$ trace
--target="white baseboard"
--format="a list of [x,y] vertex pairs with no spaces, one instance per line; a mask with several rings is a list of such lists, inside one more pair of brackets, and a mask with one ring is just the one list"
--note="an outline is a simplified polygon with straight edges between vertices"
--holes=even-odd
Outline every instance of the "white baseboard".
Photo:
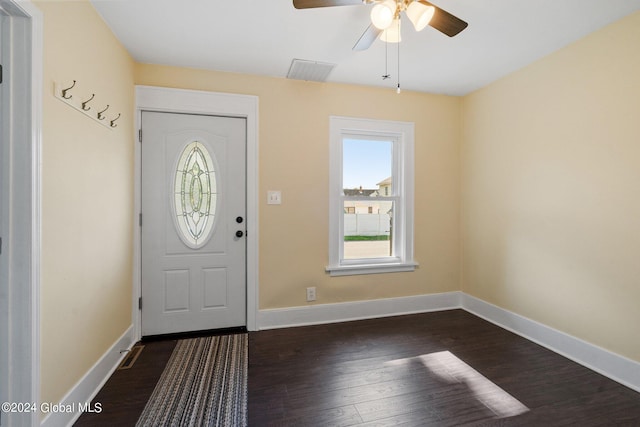
[[640,363],[624,357],[540,323],[463,293],[461,299],[463,309],[473,314],[549,349],[634,390],[640,392]]
[[74,386],[60,402],[42,402],[41,405],[57,405],[63,410],[55,412],[51,412],[42,420],[41,427],[49,427],[70,426],[78,419],[81,414],[80,406],[91,401],[116,369],[126,355],[126,353],[121,353],[122,350],[130,349],[134,342],[133,326],[130,326],[123,334],[99,360],[94,365]]
[[341,322],[401,315],[460,308],[462,292],[448,292],[444,293],[383,299],[327,304],[323,304],[277,309],[260,310],[258,325],[260,330]]

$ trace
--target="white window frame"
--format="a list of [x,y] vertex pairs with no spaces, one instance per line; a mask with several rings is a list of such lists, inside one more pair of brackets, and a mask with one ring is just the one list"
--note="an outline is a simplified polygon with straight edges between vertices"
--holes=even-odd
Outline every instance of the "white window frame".
[[[329,201],[329,264],[325,270],[332,276],[337,276],[414,271],[417,265],[413,258],[414,210],[414,123],[334,116],[330,116],[330,178]],[[393,257],[357,259],[343,259],[344,222],[343,165],[343,142],[344,138],[380,139],[393,141],[392,195],[382,199],[394,201]]]

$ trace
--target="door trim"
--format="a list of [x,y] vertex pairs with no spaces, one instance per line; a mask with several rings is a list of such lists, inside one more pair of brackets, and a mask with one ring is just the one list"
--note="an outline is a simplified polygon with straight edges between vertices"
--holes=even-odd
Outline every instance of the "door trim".
[[[247,294],[246,309],[247,315],[246,324],[249,331],[257,331],[258,299],[259,292],[258,275],[258,128],[258,97],[254,96],[147,86],[136,86],[135,140],[138,141],[138,131],[141,127],[141,119],[142,111],[148,111],[214,115],[245,118],[247,122],[247,149],[246,153],[247,187],[247,208],[246,235],[247,253],[246,266]],[[141,228],[136,225],[134,233],[134,269],[132,304],[132,320],[137,340],[141,338],[141,313],[138,307],[138,301],[141,295]],[[135,155],[135,199],[133,216],[135,224],[138,224],[141,207],[141,146],[136,142]]]
[[[18,36],[10,38],[13,57],[28,64],[30,72],[23,75],[10,95],[11,111],[18,107],[21,115],[9,114],[10,137],[8,142],[11,146],[9,181],[6,188],[9,193],[0,195],[10,199],[8,211],[11,217],[8,234],[3,241],[3,256],[11,255],[9,269],[10,279],[2,285],[8,296],[5,307],[6,323],[9,345],[0,360],[4,360],[6,354],[10,369],[8,395],[0,396],[11,402],[33,402],[38,406],[40,391],[40,264],[41,242],[41,170],[43,71],[43,20],[41,11],[28,0],[0,0],[3,9],[9,16],[16,30],[29,35],[26,39]],[[40,424],[40,411],[21,413],[4,413],[2,419],[3,425],[30,425],[35,426]]]

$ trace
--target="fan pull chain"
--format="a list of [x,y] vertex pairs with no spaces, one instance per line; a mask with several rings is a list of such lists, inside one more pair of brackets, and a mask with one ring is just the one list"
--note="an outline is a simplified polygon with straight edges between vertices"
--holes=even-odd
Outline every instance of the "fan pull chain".
[[400,24],[400,19],[398,19],[398,39],[397,48],[398,52],[397,59],[398,60],[397,65],[398,70],[397,71],[397,94],[401,94],[400,81],[400,44],[401,46],[400,39],[400,29],[401,31]]
[[385,80],[389,78],[390,78],[390,74],[388,72],[388,43],[385,43],[385,72],[383,76],[382,74],[382,79]]

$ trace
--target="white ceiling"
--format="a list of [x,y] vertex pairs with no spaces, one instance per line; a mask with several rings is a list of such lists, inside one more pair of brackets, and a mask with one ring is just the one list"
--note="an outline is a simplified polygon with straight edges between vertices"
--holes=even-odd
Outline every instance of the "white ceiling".
[[[294,58],[337,64],[327,81],[395,88],[398,76],[397,45],[377,41],[366,51],[356,52],[351,49],[369,23],[370,5],[363,5],[296,10],[290,0],[90,0],[94,6],[137,62],[198,68],[279,77],[285,77]],[[640,0],[431,0],[434,4],[468,22],[469,27],[452,39],[429,27],[417,33],[405,18],[400,47],[400,82],[403,89],[453,95],[463,95],[482,87],[604,26],[640,9]],[[386,53],[390,78],[384,81]]]

